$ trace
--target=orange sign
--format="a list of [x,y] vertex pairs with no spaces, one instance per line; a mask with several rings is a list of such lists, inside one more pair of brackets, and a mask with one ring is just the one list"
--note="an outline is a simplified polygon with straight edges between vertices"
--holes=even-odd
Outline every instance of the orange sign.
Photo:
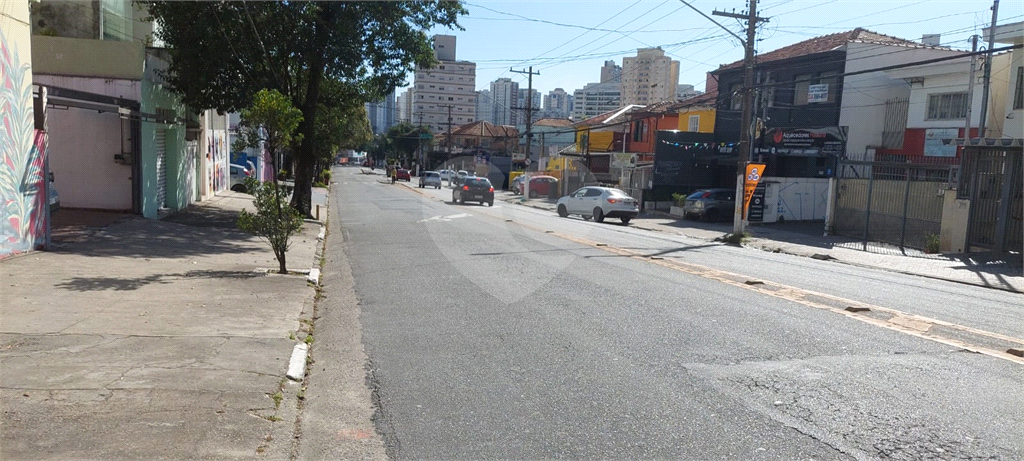
[[747,164],[745,172],[743,203],[743,219],[746,219],[750,201],[767,165],[763,164]]

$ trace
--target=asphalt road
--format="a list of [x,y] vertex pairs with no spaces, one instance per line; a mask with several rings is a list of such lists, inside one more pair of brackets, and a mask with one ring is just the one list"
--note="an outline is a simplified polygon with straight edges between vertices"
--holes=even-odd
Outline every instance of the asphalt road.
[[[390,459],[896,459],[1024,458],[1024,369],[1021,361],[999,352],[1024,337],[1020,295],[653,233],[614,223],[598,224],[504,203],[492,207],[450,204],[450,190],[413,190],[349,168],[337,168],[332,191],[339,235],[330,237],[328,253],[343,251],[349,262],[376,408],[375,422]],[[344,327],[322,322],[317,329]]]

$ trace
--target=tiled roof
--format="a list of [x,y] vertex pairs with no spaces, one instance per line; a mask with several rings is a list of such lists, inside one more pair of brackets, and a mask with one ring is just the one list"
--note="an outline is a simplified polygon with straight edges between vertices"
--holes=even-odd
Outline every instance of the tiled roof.
[[637,105],[629,105],[631,106],[621,107],[584,120],[574,123],[575,127],[600,125],[611,119],[612,119],[624,113],[629,112],[638,108],[642,108],[645,106]]
[[573,121],[568,119],[552,118],[545,118],[532,122],[534,126],[564,127],[570,127],[573,125]]
[[[832,34],[814,38],[765,53],[757,55],[755,59],[758,63],[762,63],[781,60],[831,51],[839,48],[851,42],[859,42],[920,47],[926,47],[920,43],[900,38],[884,35],[861,28],[857,28],[850,31]],[[742,67],[743,61],[741,60],[733,63],[720,66],[715,72]]]
[[[498,138],[499,137],[518,137],[518,131],[515,127],[504,125],[494,125],[486,121],[476,121],[456,127],[452,130],[453,136],[474,136]],[[438,135],[446,136],[448,132],[443,132]]]

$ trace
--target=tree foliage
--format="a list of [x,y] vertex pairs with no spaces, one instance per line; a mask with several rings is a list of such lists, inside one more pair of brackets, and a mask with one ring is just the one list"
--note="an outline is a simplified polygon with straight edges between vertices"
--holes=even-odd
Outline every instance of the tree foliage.
[[[292,144],[297,136],[295,131],[303,119],[301,112],[293,106],[288,98],[276,90],[262,89],[254,95],[252,105],[241,111],[237,148],[265,146],[272,159],[278,159],[286,148]],[[302,217],[296,209],[287,203],[291,190],[278,185],[276,181],[263,184],[250,177],[246,182],[246,187],[254,196],[255,214],[243,209],[238,220],[238,227],[268,241],[279,264],[279,272],[286,273],[286,257],[290,236],[302,228]],[[276,171],[278,161],[274,160],[273,164]]]
[[412,66],[429,67],[436,63],[425,31],[437,25],[459,28],[457,17],[466,12],[458,2],[434,1],[274,2],[185,2],[162,0],[141,2],[160,25],[158,36],[171,52],[171,64],[164,74],[170,88],[180,94],[184,103],[196,109],[216,109],[222,112],[233,112],[249,105],[253,96],[262,88],[276,89],[288,97],[304,117],[296,131],[303,136],[294,147],[296,189],[291,205],[309,215],[312,182],[319,154],[324,146],[318,133],[329,129],[317,124],[335,108],[352,111],[366,102],[378,100],[403,82]]

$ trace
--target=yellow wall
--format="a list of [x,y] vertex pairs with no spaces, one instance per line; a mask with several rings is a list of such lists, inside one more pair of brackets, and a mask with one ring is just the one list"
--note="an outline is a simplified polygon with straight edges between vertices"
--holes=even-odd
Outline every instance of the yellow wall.
[[684,108],[679,113],[678,129],[681,131],[689,131],[689,118],[696,115],[700,117],[699,129],[698,132],[703,133],[713,133],[714,129],[716,112],[714,108]]
[[583,148],[582,141],[583,137],[589,133],[589,152],[607,152],[611,150],[613,145],[615,132],[609,131],[593,131],[581,130],[576,132],[576,142],[578,150],[582,152]]

